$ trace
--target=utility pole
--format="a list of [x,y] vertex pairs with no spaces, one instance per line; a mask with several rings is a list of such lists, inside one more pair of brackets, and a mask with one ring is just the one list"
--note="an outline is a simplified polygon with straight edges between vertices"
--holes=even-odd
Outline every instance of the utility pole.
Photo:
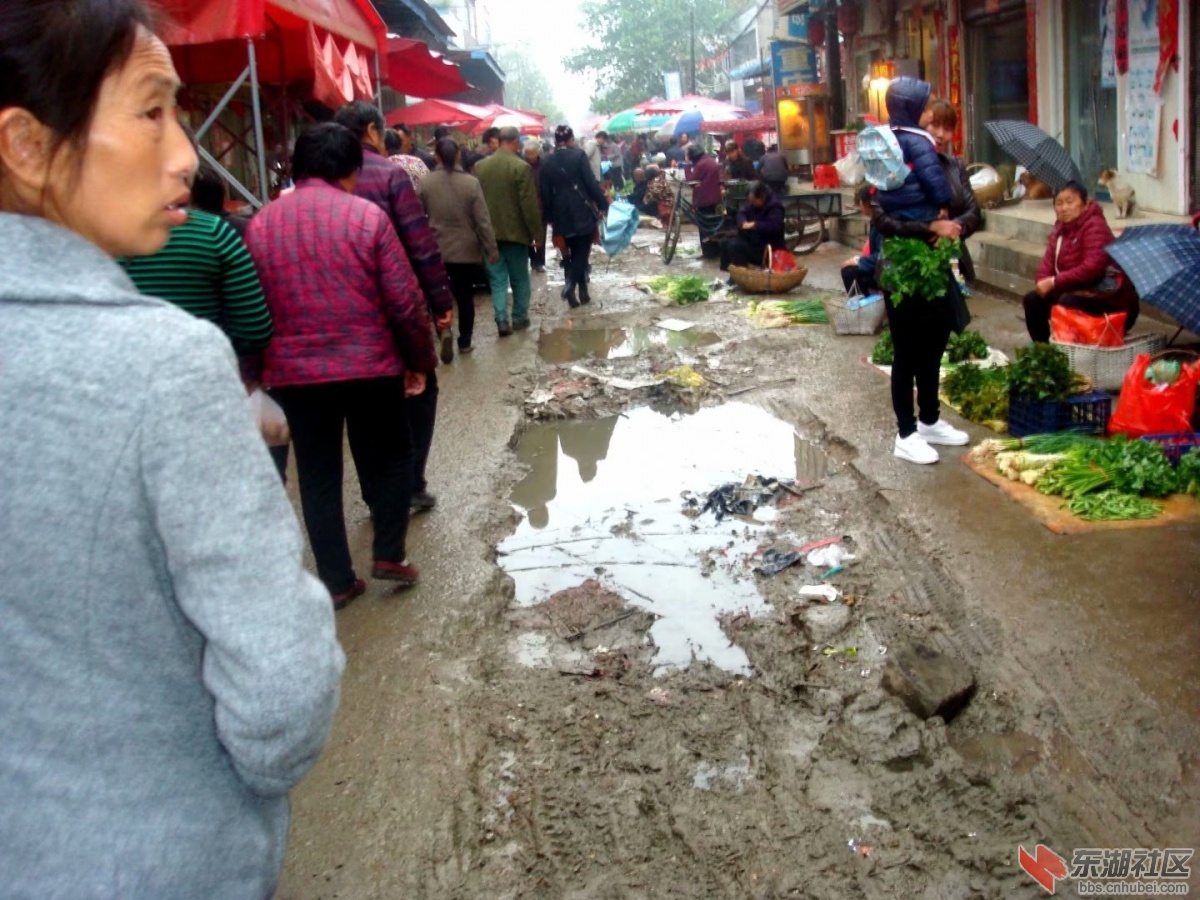
[[694,7],[689,10],[690,38],[690,94],[696,95],[696,80],[697,76],[696,69],[695,38],[695,17]]

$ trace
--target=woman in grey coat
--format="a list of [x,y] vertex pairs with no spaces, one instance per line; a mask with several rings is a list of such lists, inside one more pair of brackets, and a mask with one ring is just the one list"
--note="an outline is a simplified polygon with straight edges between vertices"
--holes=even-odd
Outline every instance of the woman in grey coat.
[[336,640],[329,594],[303,569],[301,532],[247,405],[230,344],[217,328],[159,300],[141,296],[112,257],[153,254],[183,219],[196,158],[175,114],[176,75],[167,48],[149,32],[150,15],[136,0],[5,0],[0,15],[0,349],[0,683],[0,893],[16,898],[269,898],[276,888],[288,829],[288,792],[314,764],[334,718],[344,658]]
[[484,259],[493,264],[499,261],[499,253],[480,181],[458,167],[459,148],[456,142],[448,138],[442,138],[436,143],[435,152],[439,165],[421,180],[418,192],[437,240],[458,310],[459,320],[458,348],[460,353],[471,353],[475,317],[474,288],[480,266]]

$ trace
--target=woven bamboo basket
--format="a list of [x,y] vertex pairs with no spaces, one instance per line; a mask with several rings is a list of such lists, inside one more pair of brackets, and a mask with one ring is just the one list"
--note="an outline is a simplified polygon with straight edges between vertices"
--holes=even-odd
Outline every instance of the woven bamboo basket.
[[802,266],[787,272],[772,272],[771,267],[771,250],[769,246],[764,253],[764,268],[729,265],[729,275],[745,293],[759,293],[778,294],[787,293],[802,283],[807,275],[808,269]]

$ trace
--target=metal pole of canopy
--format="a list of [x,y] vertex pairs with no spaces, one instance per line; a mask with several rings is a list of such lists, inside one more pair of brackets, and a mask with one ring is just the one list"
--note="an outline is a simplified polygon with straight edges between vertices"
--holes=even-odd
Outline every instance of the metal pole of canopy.
[[376,94],[377,104],[380,114],[383,114],[383,97],[382,90],[383,86],[381,81],[379,55],[378,47],[374,55],[374,64],[376,84],[377,90]]
[[240,194],[254,207],[259,208],[264,205],[203,147],[199,146],[198,151],[201,158],[219,174]]
[[253,38],[247,38],[253,116],[257,151],[261,201],[264,205],[269,202],[269,184],[267,178],[267,167],[260,98],[255,44]]
[[234,96],[250,75],[250,67],[246,68],[219,101],[202,125],[196,131],[195,135],[197,142],[204,136],[227,106]]

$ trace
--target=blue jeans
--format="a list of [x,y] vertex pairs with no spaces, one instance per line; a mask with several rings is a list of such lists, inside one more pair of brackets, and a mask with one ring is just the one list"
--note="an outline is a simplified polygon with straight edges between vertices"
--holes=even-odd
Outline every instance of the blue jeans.
[[496,323],[508,323],[507,293],[510,282],[513,292],[512,325],[528,322],[531,287],[528,245],[505,241],[498,241],[499,259],[496,264],[488,263],[487,267],[491,288]]

